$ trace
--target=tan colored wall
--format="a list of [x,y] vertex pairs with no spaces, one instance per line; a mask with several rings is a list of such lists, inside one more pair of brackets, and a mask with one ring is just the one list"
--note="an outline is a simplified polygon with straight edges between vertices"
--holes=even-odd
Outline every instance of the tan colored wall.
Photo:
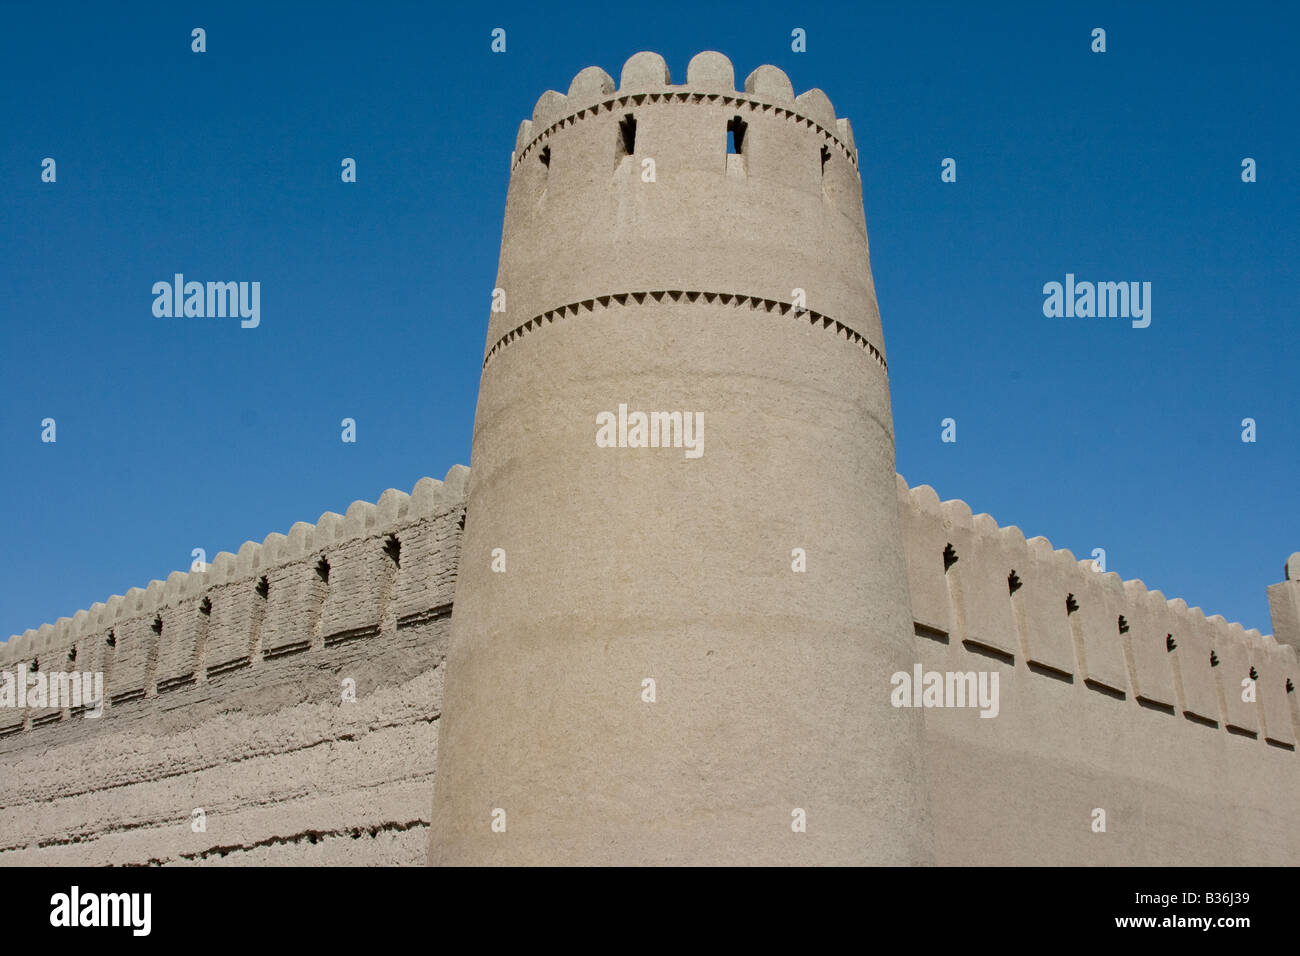
[[[444,482],[423,478],[410,495],[390,489],[376,505],[357,501],[344,517],[333,513],[217,558],[206,572],[181,573],[0,645],[0,670],[39,660],[41,670],[104,670],[108,704],[102,717],[86,719],[66,710],[0,710],[0,865],[191,863],[282,864],[411,864],[425,861],[446,644],[459,550],[466,469],[458,465]],[[196,807],[205,810],[206,832],[195,833],[190,824]],[[343,679],[355,681],[356,703],[342,702]],[[328,584],[315,571],[322,557],[330,564]],[[397,562],[389,555],[393,538],[401,543]],[[263,577],[270,586],[264,599],[256,590]]]
[[[159,606],[108,616],[104,605],[0,646],[0,670],[39,657],[46,672],[77,647],[77,666],[93,669],[132,661],[133,620],[162,614],[165,630],[143,662],[147,693],[89,721],[62,711],[0,711],[0,864],[420,864],[426,860],[442,703],[448,603],[456,577],[465,470],[457,468],[446,485],[423,478],[411,499],[387,492],[382,510],[342,531],[338,516],[323,516],[315,528],[219,557],[207,574],[177,578]],[[1292,864],[1297,856],[1297,735],[1300,717],[1293,688],[1300,678],[1295,647],[1192,610],[1031,538],[897,479],[915,633],[900,667],[945,672],[996,671],[999,675],[999,716],[981,719],[976,710],[922,708],[924,777],[933,816],[935,859],[942,864]],[[256,604],[244,599],[260,577],[315,562],[322,553],[332,564],[329,584],[309,649],[266,659],[261,652],[286,642],[258,639]],[[1279,635],[1294,642],[1283,602],[1298,586],[1293,555],[1287,580],[1269,589]],[[398,572],[374,559],[392,532],[403,542]],[[142,682],[127,665],[108,683],[108,696],[123,696]],[[666,761],[682,753],[649,720],[635,730],[660,743]],[[196,682],[157,692],[161,680],[176,680],[177,661],[192,662]],[[889,695],[886,674],[877,668],[862,684],[863,694]],[[213,602],[210,622],[182,626],[204,595]],[[1256,668],[1257,704],[1241,702],[1240,681]],[[339,703],[341,677],[357,680],[357,704]],[[198,806],[207,812],[207,833],[192,833],[189,813]],[[1095,808],[1106,810],[1106,833],[1091,830]],[[206,638],[197,651],[185,642],[205,626]],[[99,641],[109,628],[120,637],[116,649]],[[327,635],[350,632],[362,635],[325,645]],[[957,560],[945,571],[943,555],[950,544]],[[1013,571],[1021,584],[1013,596],[1006,581]],[[241,655],[247,667],[222,669]],[[684,760],[675,770],[700,773]]]
[[[795,97],[783,72],[762,66],[737,90],[729,61],[711,52],[692,59],[684,85],[671,85],[662,57],[641,52],[625,64],[619,88],[598,68],[582,71],[564,95],[548,91],[521,129],[507,205],[498,281],[509,307],[491,318],[476,418],[465,542],[448,663],[447,708],[431,832],[434,863],[926,863],[932,854],[919,759],[921,718],[864,693],[864,675],[893,671],[910,651],[911,632],[895,496],[892,418],[851,133],[819,90]],[[688,460],[680,449],[597,448],[596,415],[624,404],[645,411],[701,411],[706,425],[704,455]],[[619,158],[618,120],[631,113],[637,126],[634,154]],[[739,115],[748,127],[739,157],[726,154],[727,124]],[[808,550],[807,573],[791,571],[793,548]],[[507,573],[490,570],[495,547],[507,552]],[[806,290],[808,313],[791,307],[794,288]],[[791,832],[796,808],[809,818],[807,833]],[[656,703],[640,698],[646,678],[656,681]],[[640,178],[645,158],[655,159],[656,182]],[[506,832],[490,829],[497,808],[506,811]]]
[[[928,785],[933,807],[937,861],[943,864],[1292,865],[1300,858],[1300,762],[1295,751],[1300,714],[1293,689],[1300,677],[1295,647],[1226,622],[1111,573],[1101,574],[1040,538],[1026,540],[1016,527],[999,528],[988,515],[973,515],[961,500],[941,503],[928,485],[910,489],[898,479],[916,632],[913,659],[929,671],[998,671],[1001,709],[995,718],[981,718],[976,709],[924,708]],[[1256,703],[1243,703],[1241,681],[1256,672]],[[1106,810],[1106,833],[1092,832],[1094,808]],[[951,545],[958,559],[945,570],[944,551]],[[1007,580],[1013,571],[1021,585],[1012,595]]]

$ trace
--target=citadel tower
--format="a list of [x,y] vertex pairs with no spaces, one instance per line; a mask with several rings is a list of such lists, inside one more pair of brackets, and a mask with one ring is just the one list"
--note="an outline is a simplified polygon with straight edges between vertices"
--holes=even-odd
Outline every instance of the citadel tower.
[[[432,863],[924,863],[933,858],[919,713],[888,705],[889,674],[909,668],[912,627],[896,489],[893,430],[882,332],[870,266],[853,130],[819,89],[796,95],[782,70],[760,66],[737,88],[729,59],[707,51],[691,59],[684,85],[674,85],[662,56],[639,52],[625,63],[618,86],[597,66],[580,71],[565,94],[547,90],[520,128],[512,161],[494,310],[491,314],[475,425],[466,521],[449,650],[431,839]],[[636,413],[681,413],[654,417],[650,447],[639,447]]]

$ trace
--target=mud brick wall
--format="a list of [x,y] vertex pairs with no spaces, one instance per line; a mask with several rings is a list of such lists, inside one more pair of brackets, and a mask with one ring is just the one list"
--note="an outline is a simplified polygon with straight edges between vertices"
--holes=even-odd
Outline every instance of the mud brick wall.
[[[1293,865],[1300,856],[1300,761],[1296,752],[1299,631],[1287,613],[1300,587],[1300,554],[1288,562],[1287,581],[1270,588],[1276,637],[1249,631],[1116,575],[1094,571],[1093,564],[972,511],[961,501],[941,501],[928,485],[911,489],[899,478],[899,496],[914,622],[916,659],[927,672],[998,672],[1000,697],[998,716],[983,719],[976,708],[925,708],[925,744],[937,859],[940,864]],[[1097,809],[1105,811],[1105,832],[1092,829]],[[1243,699],[1244,681],[1253,683],[1254,701]]]
[[217,556],[205,572],[180,573],[0,644],[0,670],[103,671],[105,700],[100,718],[62,707],[0,709],[0,865],[99,864],[417,864],[425,861],[441,702],[442,670],[459,554],[467,469],[456,466],[444,481],[422,478],[410,495],[390,489],[375,504],[356,502],[342,515],[327,513],[318,521]]

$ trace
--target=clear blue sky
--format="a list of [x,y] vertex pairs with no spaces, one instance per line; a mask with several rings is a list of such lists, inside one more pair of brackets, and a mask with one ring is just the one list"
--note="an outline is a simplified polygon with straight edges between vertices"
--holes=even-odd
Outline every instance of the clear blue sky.
[[[786,68],[798,92],[819,85],[855,127],[891,377],[900,473],[1080,555],[1104,546],[1110,570],[1269,633],[1266,591],[1300,543],[1296,317],[1299,280],[1296,4],[678,4],[399,5],[359,4],[8,4],[0,34],[0,358],[1,635],[40,625],[189,565],[192,548],[235,551],[242,543],[467,462],[514,133],[540,93],[594,63],[614,74],[640,48],[663,53],[677,82],[694,52],[716,48],[733,58],[739,80],[763,62]],[[243,331],[234,320],[155,319],[151,286],[179,271],[192,278],[260,280],[262,327]],[[1152,324],[1043,317],[1041,286],[1070,272],[1083,278],[1153,282]],[[340,183],[342,157],[358,159],[358,183]],[[939,442],[942,418],[958,420],[957,444]],[[940,183],[940,160],[957,159],[958,182]],[[207,29],[207,53],[190,53],[190,30]],[[1090,52],[1091,28],[1107,29],[1107,53]],[[356,445],[339,441],[344,416],[358,421]],[[57,419],[57,444],[40,442],[42,418]],[[57,184],[39,181],[44,157],[57,159]],[[507,53],[491,53],[489,32],[507,29]],[[1242,418],[1258,420],[1258,442],[1240,441]],[[1256,158],[1259,182],[1241,182],[1240,162]],[[807,30],[807,53],[790,51],[792,28]]]

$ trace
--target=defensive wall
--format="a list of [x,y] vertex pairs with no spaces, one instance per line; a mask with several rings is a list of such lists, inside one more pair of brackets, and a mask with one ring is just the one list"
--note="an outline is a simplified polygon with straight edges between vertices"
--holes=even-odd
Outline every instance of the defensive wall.
[[[391,489],[374,505],[363,503],[217,557],[205,572],[180,573],[0,644],[0,669],[103,670],[106,700],[100,719],[62,709],[0,708],[0,864],[423,864],[426,855],[446,641],[459,555],[467,469],[457,466],[444,482],[423,478],[409,496]],[[998,716],[982,719],[977,708],[924,708],[927,778],[938,863],[1291,864],[1296,858],[1297,708],[1300,554],[1288,561],[1288,579],[1268,589],[1278,640],[1189,607],[1020,532],[897,479],[913,611],[915,660],[928,672],[999,672]],[[862,691],[887,696],[892,688],[875,677]],[[1243,681],[1255,682],[1255,703],[1242,700]],[[346,678],[355,681],[355,703],[342,700]],[[1093,830],[1098,808],[1105,811],[1105,832]],[[205,830],[194,830],[195,809],[203,810]]]
[[104,672],[103,716],[61,708],[0,707],[0,864],[348,864],[424,862],[441,702],[442,662],[458,564],[467,469],[457,465],[442,482],[423,477],[409,494],[389,489],[376,504],[357,501],[342,515],[331,513],[216,557],[206,571],[181,572],[0,644],[0,670]]
[[898,484],[915,632],[916,661],[928,672],[998,672],[1000,696],[997,717],[985,719],[973,708],[924,708],[928,776],[937,860],[940,864],[1293,865],[1300,855],[1300,765],[1296,752],[1299,631],[1292,616],[1300,593],[1300,553],[1287,561],[1285,581],[1268,589],[1276,636],[1265,636],[1110,572],[1006,526],[956,500],[942,502],[928,485],[909,489],[900,477]]

